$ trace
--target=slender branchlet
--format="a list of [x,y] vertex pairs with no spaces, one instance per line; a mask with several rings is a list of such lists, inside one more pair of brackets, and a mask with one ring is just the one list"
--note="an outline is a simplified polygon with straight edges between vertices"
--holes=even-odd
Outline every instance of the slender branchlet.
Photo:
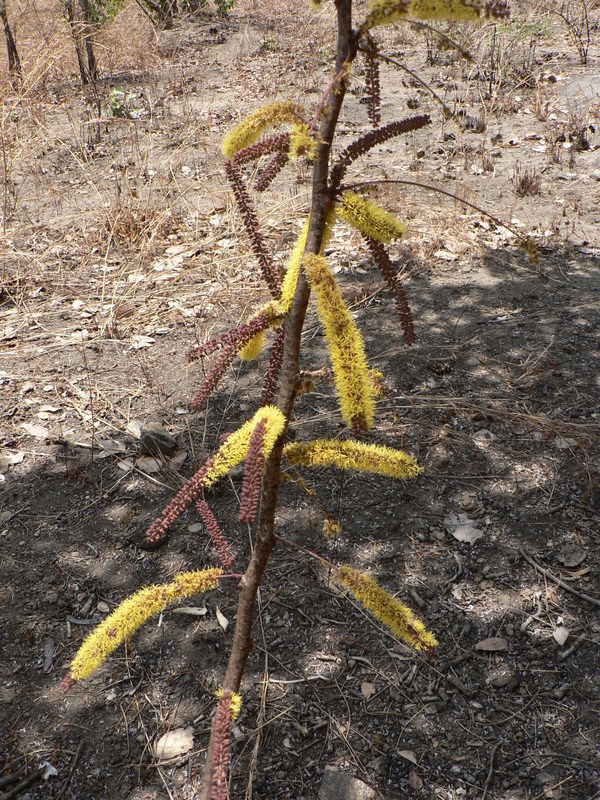
[[410,346],[415,342],[415,334],[411,310],[402,283],[393,267],[387,250],[383,244],[367,236],[365,240],[375,263],[384,278],[397,306],[403,331],[405,342]]
[[406,479],[416,477],[422,470],[411,456],[399,450],[384,446],[364,443],[352,440],[319,439],[306,442],[289,444],[284,447],[283,455],[289,464],[316,467],[336,467],[340,469],[372,473],[398,479]]
[[363,339],[340,294],[335,278],[322,256],[307,254],[304,260],[304,267],[307,277],[316,297],[317,312],[324,331],[334,376],[337,394],[342,415],[346,423],[356,432],[368,430],[373,423],[374,411],[373,386],[369,378],[369,371],[365,354]]
[[431,123],[430,115],[420,115],[402,120],[393,122],[372,131],[359,138],[340,153],[336,162],[332,169],[330,182],[332,190],[336,191],[339,187],[349,166],[358,158],[366,153],[375,146],[382,144],[397,136],[416,130]]
[[376,44],[372,40],[368,43],[372,46],[363,50],[366,63],[365,80],[365,88],[368,118],[373,128],[378,128],[381,121],[381,101],[380,78],[380,63]]
[[177,575],[171,583],[163,585],[154,585],[146,587],[129,596],[88,635],[71,663],[69,672],[72,680],[88,678],[121,643],[132,636],[137,629],[151,617],[179,599],[216,588],[220,577],[223,573],[221,569],[214,568],[193,572],[187,572]]
[[265,431],[265,421],[261,420],[255,427],[250,438],[246,459],[244,477],[242,487],[239,517],[239,522],[253,523],[256,513],[259,498],[261,481],[265,458],[263,447]]
[[335,572],[333,577],[336,582],[348,588],[352,594],[374,617],[380,621],[398,638],[405,643],[418,650],[432,651],[437,646],[437,642],[433,634],[415,617],[410,609],[380,586],[377,582],[360,571],[344,565]]
[[259,264],[264,279],[273,297],[279,297],[280,291],[280,275],[273,262],[260,228],[257,214],[241,173],[231,159],[225,162],[226,173],[231,185],[238,209],[242,217],[247,232],[251,242],[253,252]]
[[201,519],[214,545],[223,569],[229,570],[233,563],[234,559],[225,536],[209,506],[203,498],[198,498],[195,504]]

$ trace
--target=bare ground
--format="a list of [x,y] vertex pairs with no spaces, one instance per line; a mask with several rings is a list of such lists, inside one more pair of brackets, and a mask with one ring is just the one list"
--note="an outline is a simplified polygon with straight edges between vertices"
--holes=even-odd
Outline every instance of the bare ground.
[[[283,485],[278,533],[332,560],[358,564],[413,607],[441,642],[433,657],[409,652],[330,585],[322,566],[280,546],[268,567],[232,750],[232,797],[316,798],[328,765],[365,782],[381,797],[499,800],[597,797],[600,791],[598,704],[600,456],[599,388],[600,384],[599,77],[597,30],[584,68],[555,16],[532,19],[514,11],[515,22],[495,34],[460,30],[477,56],[470,65],[435,47],[428,66],[426,41],[409,27],[384,35],[385,52],[419,72],[452,108],[487,124],[481,133],[445,122],[431,98],[402,71],[383,69],[383,121],[428,111],[435,118],[432,127],[375,152],[356,168],[356,179],[399,178],[441,187],[483,207],[512,227],[512,233],[464,204],[405,185],[379,191],[380,202],[410,220],[411,237],[395,251],[415,317],[417,343],[405,348],[392,304],[355,234],[339,226],[328,255],[364,334],[370,360],[386,377],[375,440],[411,451],[425,468],[419,480],[405,484],[324,470],[302,475],[315,500],[292,483]],[[174,525],[167,546],[150,554],[136,546],[147,525],[226,433],[254,412],[265,363],[237,365],[202,415],[191,414],[187,406],[202,373],[185,363],[188,346],[244,318],[265,296],[221,171],[219,142],[238,115],[275,96],[296,98],[313,108],[327,82],[333,44],[331,18],[302,9],[292,20],[283,3],[264,14],[241,2],[227,23],[206,13],[156,37],[133,7],[126,11],[130,37],[119,37],[119,19],[103,36],[103,81],[97,98],[83,98],[65,62],[46,71],[21,97],[7,94],[3,108],[4,185],[0,325],[0,615],[0,787],[10,788],[48,762],[57,772],[18,791],[22,798],[195,798],[214,704],[232,638],[215,613],[234,621],[236,590],[224,588],[155,619],[87,681],[63,693],[56,690],[84,634],[128,593],[180,571],[216,563],[214,554],[192,512]],[[278,182],[260,210],[269,240],[284,260],[305,212],[308,169],[300,165]],[[343,432],[327,380],[298,401],[291,434],[299,438]],[[252,534],[236,522],[239,473],[209,499],[243,566]],[[179,442],[174,460],[158,464],[140,457],[136,432],[149,419],[165,425]],[[192,726],[194,749],[166,764],[156,761],[151,747],[166,731]],[[340,126],[342,145],[367,126],[359,71]],[[305,367],[327,364],[319,326],[312,317],[307,324]],[[106,115],[112,88],[129,94],[122,117],[97,117],[98,102]],[[530,263],[515,233],[529,233],[537,244],[539,264]],[[58,53],[60,26],[43,6],[47,40]],[[323,514],[340,521],[342,534],[330,542],[321,533]]]

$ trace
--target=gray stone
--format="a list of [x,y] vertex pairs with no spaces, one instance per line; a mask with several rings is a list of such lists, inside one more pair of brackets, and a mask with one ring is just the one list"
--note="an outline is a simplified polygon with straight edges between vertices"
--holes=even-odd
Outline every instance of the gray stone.
[[174,437],[158,422],[149,422],[142,426],[140,433],[140,450],[142,454],[153,455],[170,455],[177,449],[177,443]]
[[336,767],[326,766],[318,796],[320,800],[374,800],[376,796],[375,790],[363,782],[353,777]]

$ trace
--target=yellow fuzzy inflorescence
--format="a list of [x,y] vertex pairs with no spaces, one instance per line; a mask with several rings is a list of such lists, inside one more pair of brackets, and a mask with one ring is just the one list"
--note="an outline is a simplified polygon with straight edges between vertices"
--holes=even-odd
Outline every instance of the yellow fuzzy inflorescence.
[[485,7],[479,0],[369,0],[367,5],[368,11],[364,26],[369,29],[381,25],[391,24],[403,19],[415,19],[419,20],[436,19],[444,19],[475,22],[486,16]]
[[339,217],[349,225],[355,228],[368,237],[383,243],[388,243],[406,234],[406,226],[399,222],[394,216],[382,209],[374,203],[353,192],[345,192],[336,210]]
[[362,337],[350,314],[341,296],[335,279],[322,256],[307,254],[304,259],[304,266],[308,280],[315,294],[318,315],[324,330],[333,371],[338,398],[343,417],[349,426],[367,428],[371,427],[374,415],[373,385],[370,379]]
[[353,440],[318,439],[302,443],[292,443],[285,446],[283,453],[289,464],[319,467],[333,466],[342,469],[374,473],[397,479],[415,478],[422,470],[411,456],[401,451],[389,447],[363,443]]
[[148,586],[128,597],[87,636],[71,664],[70,673],[73,680],[80,680],[90,676],[121,643],[132,636],[134,632],[152,616],[179,599],[217,588],[219,577],[224,573],[219,567],[200,571],[181,573],[169,584]]
[[277,439],[285,428],[285,416],[274,406],[262,406],[253,417],[225,440],[211,461],[202,482],[205,487],[210,487],[221,477],[227,474],[246,457],[251,434],[255,427],[261,420],[265,420],[265,431],[263,441],[263,454],[265,458],[269,455]]
[[314,135],[306,123],[295,125],[290,134],[289,156],[294,160],[300,157],[313,158],[315,154],[317,141]]
[[231,130],[222,143],[222,153],[227,158],[231,158],[240,150],[256,142],[269,126],[276,126],[287,123],[297,127],[302,124],[302,111],[301,107],[290,101],[272,103],[257,109],[242,120]]
[[355,598],[377,619],[385,625],[397,638],[418,650],[432,651],[438,644],[434,636],[413,614],[411,610],[400,601],[391,595],[374,580],[361,572],[348,566],[342,565],[334,575],[334,581],[347,587]]
[[241,695],[235,692],[226,692],[221,688],[216,691],[216,697],[219,702],[227,693],[230,698],[232,717],[232,721],[236,719],[241,709],[242,701]]
[[261,351],[264,344],[264,331],[260,331],[254,336],[238,351],[238,355],[244,360],[253,360],[257,358]]

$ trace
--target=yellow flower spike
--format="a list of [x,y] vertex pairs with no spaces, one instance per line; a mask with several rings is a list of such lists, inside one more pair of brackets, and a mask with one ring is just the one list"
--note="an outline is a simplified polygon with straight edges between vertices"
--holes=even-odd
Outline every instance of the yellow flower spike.
[[[242,699],[241,695],[235,692],[228,692],[230,697],[232,716],[232,721],[236,719],[240,712],[242,703]],[[220,701],[225,694],[224,690],[220,687],[215,694],[218,701]]]
[[347,587],[355,598],[359,602],[377,619],[381,622],[399,639],[418,650],[431,651],[437,646],[437,641],[432,633],[413,615],[412,611],[399,600],[391,595],[374,580],[361,572],[348,566],[342,565],[334,575],[334,581]]
[[308,279],[315,293],[318,315],[324,330],[333,371],[337,394],[343,417],[347,424],[354,428],[368,428],[372,425],[374,414],[373,386],[369,374],[362,337],[339,293],[336,281],[322,256],[307,254],[304,260],[304,265]]
[[353,192],[344,192],[337,208],[337,215],[349,225],[355,228],[368,237],[383,243],[388,243],[406,234],[407,228],[392,215],[382,209],[374,203]]
[[246,457],[251,434],[258,422],[264,419],[266,424],[263,442],[263,454],[265,458],[269,455],[277,439],[285,429],[285,416],[274,406],[263,406],[256,412],[254,416],[226,439],[210,462],[202,482],[205,487],[210,487],[221,477],[227,474]]
[[319,467],[333,466],[342,469],[379,474],[388,477],[399,479],[406,479],[415,477],[423,471],[411,456],[399,450],[384,446],[364,443],[352,440],[318,439],[302,443],[296,442],[284,446],[283,454],[290,464]]
[[311,132],[307,124],[303,123],[295,126],[292,130],[290,136],[289,154],[292,159],[296,159],[302,156],[313,159],[316,149],[316,140],[314,135],[311,135]]
[[179,599],[216,588],[223,570],[215,568],[183,573],[176,576],[170,584],[148,586],[128,597],[87,636],[70,665],[70,674],[75,681],[89,677],[123,641],[130,638],[136,630],[152,616]]
[[252,144],[258,140],[267,127],[280,125],[286,123],[296,126],[302,122],[302,108],[298,105],[289,101],[275,102],[257,109],[242,120],[231,130],[222,143],[222,153],[227,159],[231,158],[240,150]]
[[256,359],[262,350],[264,343],[264,331],[260,331],[239,350],[238,355],[244,360],[250,361]]
[[298,237],[289,257],[287,266],[282,285],[281,296],[275,305],[278,314],[287,315],[290,310],[295,292],[307,238],[309,226],[309,218],[307,218]]
[[435,19],[444,19],[475,22],[487,18],[503,18],[508,16],[508,5],[501,0],[495,3],[478,0],[370,0],[367,4],[368,13],[363,28],[370,29],[377,26],[391,24],[403,19],[416,19],[420,20]]

